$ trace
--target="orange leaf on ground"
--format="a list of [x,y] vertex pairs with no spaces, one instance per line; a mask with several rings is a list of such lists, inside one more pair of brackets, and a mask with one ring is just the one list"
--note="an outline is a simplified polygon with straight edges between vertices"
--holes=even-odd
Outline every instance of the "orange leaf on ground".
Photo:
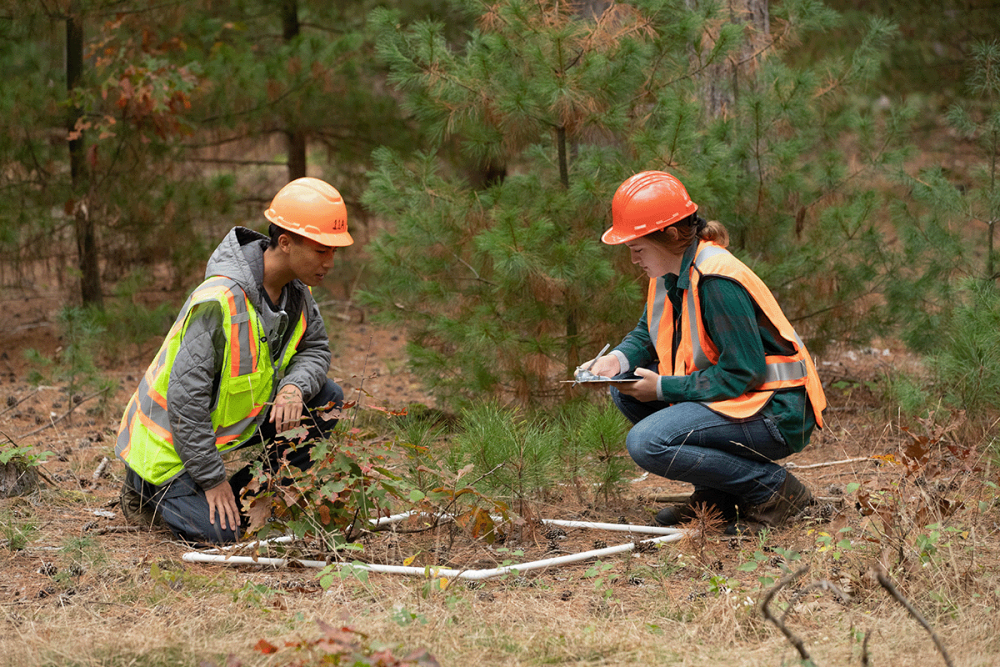
[[279,649],[262,638],[254,647],[254,650],[266,655],[275,653]]

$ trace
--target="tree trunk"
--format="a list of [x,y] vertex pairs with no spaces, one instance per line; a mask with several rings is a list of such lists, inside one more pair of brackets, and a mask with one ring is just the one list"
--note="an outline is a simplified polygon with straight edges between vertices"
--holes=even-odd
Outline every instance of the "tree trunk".
[[[103,306],[98,250],[94,226],[87,203],[88,183],[84,151],[84,141],[82,130],[80,135],[69,142],[71,181],[74,203],[75,230],[80,274],[81,300],[86,305]],[[78,1],[71,3],[69,15],[66,20],[66,61],[67,91],[71,99],[81,80],[83,65],[83,21]],[[75,131],[77,122],[81,115],[80,108],[71,103],[67,119],[67,128],[69,132]]]
[[[733,51],[722,61],[713,63],[701,70],[697,78],[701,88],[701,95],[708,117],[713,118],[732,113],[741,88],[752,75],[770,40],[769,19],[769,6],[767,0],[728,0],[728,22],[744,26],[746,38],[740,49]],[[710,28],[703,37],[703,53],[709,52],[714,44],[716,36]],[[687,6],[693,9],[699,6],[700,0],[686,0]],[[701,63],[693,63],[693,67],[700,67]]]
[[[305,132],[296,127],[295,119],[291,117],[286,117],[286,133],[288,155],[287,160],[287,166],[290,181],[306,176],[307,166],[307,141]],[[282,13],[283,37],[286,43],[296,39],[300,33],[300,25],[297,10],[297,0],[282,0]]]

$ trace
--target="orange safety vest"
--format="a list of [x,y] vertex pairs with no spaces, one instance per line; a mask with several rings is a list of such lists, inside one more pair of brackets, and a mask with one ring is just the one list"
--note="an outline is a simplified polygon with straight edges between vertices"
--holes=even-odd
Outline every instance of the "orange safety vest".
[[673,351],[674,329],[673,307],[662,280],[651,278],[647,297],[647,325],[659,359],[659,374],[664,375],[688,375],[718,363],[718,349],[706,332],[702,316],[699,287],[702,276],[722,276],[736,281],[744,288],[780,334],[796,351],[791,355],[766,355],[766,374],[764,383],[735,398],[704,403],[712,410],[732,418],[746,418],[757,414],[767,403],[777,390],[804,386],[813,408],[817,426],[823,427],[822,414],[827,404],[821,383],[808,351],[778,305],[771,292],[759,277],[727,250],[713,243],[700,241],[690,271],[690,287],[685,292],[680,320],[681,334],[678,349]]

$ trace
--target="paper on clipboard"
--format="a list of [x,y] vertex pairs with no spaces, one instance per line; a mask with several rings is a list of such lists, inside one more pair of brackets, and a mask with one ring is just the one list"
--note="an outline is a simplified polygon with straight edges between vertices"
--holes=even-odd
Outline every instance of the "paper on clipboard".
[[564,383],[570,382],[575,384],[594,383],[628,383],[637,381],[641,378],[623,378],[619,379],[596,375],[585,369],[579,369],[575,374],[575,379],[561,381]]

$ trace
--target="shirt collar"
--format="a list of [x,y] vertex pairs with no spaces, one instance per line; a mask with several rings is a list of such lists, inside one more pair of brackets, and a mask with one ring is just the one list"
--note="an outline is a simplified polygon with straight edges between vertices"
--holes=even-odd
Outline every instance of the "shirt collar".
[[676,286],[678,289],[687,290],[690,286],[690,273],[691,269],[699,243],[699,239],[696,235],[682,257],[681,266]]

